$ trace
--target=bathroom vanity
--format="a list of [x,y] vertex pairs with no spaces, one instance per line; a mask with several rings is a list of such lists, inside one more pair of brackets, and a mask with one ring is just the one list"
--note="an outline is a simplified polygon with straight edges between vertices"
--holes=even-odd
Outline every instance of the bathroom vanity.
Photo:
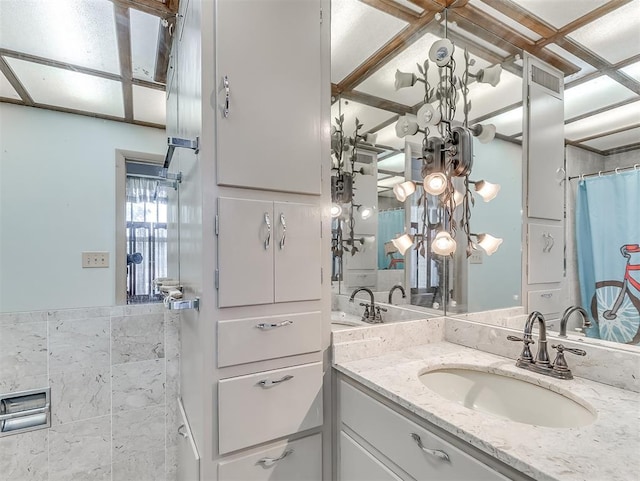
[[[611,382],[621,387],[578,377],[572,380],[561,380],[517,368],[514,363],[520,349],[504,339],[509,329],[446,318],[439,318],[333,332],[334,366],[336,377],[337,435],[336,470],[337,480],[351,481],[376,479],[503,480],[634,480],[640,467],[636,454],[640,449],[639,423],[640,395],[634,382],[638,368],[638,354],[621,352],[618,356],[619,366],[628,373],[629,384],[621,377]],[[425,379],[432,372],[453,372],[480,373],[491,380],[504,380],[509,389],[492,400],[481,399],[482,393],[468,391],[464,399],[453,400],[457,393],[439,391]],[[484,346],[487,339],[514,352],[510,358],[463,345]],[[585,346],[589,354],[598,359],[598,346]],[[583,372],[577,361],[573,359],[577,377]],[[495,387],[481,384],[481,389],[490,391]]]

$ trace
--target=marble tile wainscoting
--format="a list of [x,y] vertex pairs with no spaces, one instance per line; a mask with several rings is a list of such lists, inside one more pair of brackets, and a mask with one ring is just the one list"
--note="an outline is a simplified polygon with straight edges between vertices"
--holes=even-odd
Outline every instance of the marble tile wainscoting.
[[162,304],[141,305],[0,314],[0,394],[51,386],[51,428],[7,436],[0,438],[0,481],[42,480],[47,481],[97,480],[106,481],[171,481],[176,478],[179,377],[179,313],[165,310]]

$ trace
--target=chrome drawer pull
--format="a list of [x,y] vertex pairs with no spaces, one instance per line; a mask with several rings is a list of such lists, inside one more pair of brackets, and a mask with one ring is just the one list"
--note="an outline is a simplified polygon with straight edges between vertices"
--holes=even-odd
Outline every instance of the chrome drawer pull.
[[225,102],[223,110],[223,114],[225,118],[228,118],[230,113],[230,88],[228,76],[224,76],[223,79],[223,86],[225,90]]
[[270,467],[276,463],[277,462],[283,459],[294,452],[294,449],[288,449],[284,451],[284,452],[280,457],[276,458],[263,458],[257,461],[257,464],[262,464],[264,468],[265,467]]
[[267,236],[264,242],[264,247],[266,251],[269,247],[271,238],[271,223],[270,219],[269,214],[265,212],[264,215],[264,221],[267,227]]
[[280,241],[279,246],[281,250],[284,249],[286,237],[286,225],[284,213],[280,213],[280,220],[282,227],[283,232],[282,233],[282,237]]
[[276,385],[289,380],[293,379],[294,376],[290,375],[285,375],[285,376],[278,380],[273,381],[268,379],[259,381],[258,383],[261,387],[266,388]]
[[434,450],[426,448],[423,445],[421,439],[419,435],[415,433],[411,433],[411,436],[421,450],[446,462],[450,462],[450,459],[447,453],[441,450]]
[[277,323],[260,323],[255,326],[255,327],[263,330],[267,330],[282,327],[288,326],[293,324],[293,321],[289,320],[284,320],[284,321]]

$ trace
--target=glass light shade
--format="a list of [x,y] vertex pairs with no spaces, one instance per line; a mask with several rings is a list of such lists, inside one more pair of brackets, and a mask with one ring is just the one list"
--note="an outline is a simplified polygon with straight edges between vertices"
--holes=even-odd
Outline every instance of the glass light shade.
[[398,250],[403,256],[407,250],[413,245],[413,240],[408,234],[404,234],[399,237],[392,239],[393,244]]
[[423,185],[426,192],[433,195],[440,195],[446,190],[448,182],[447,181],[447,177],[441,172],[436,172],[428,175],[424,178]]
[[375,146],[377,138],[377,134],[370,134],[370,133],[365,135],[364,140],[367,143]]
[[457,246],[456,242],[447,231],[440,231],[436,236],[433,241],[431,247],[432,252],[439,255],[449,255],[455,252]]
[[482,197],[485,202],[489,202],[496,197],[500,189],[500,184],[493,184],[483,180],[475,182],[475,191]]
[[432,45],[429,51],[429,59],[434,62],[435,62],[438,67],[442,67],[449,63],[453,53],[454,48],[453,43],[449,40],[445,38],[437,41]]
[[432,105],[427,103],[420,108],[417,113],[417,122],[420,128],[425,128],[428,126],[435,126],[440,122],[441,118],[440,112],[433,107]]
[[373,248],[375,244],[375,236],[371,235],[367,235],[369,236],[365,236],[361,239],[363,239],[362,246],[363,244],[363,251],[365,251]]
[[342,208],[339,204],[335,204],[335,203],[331,205],[330,213],[332,218],[336,218],[340,216],[342,212]]
[[477,236],[479,246],[482,247],[489,256],[496,252],[499,247],[502,243],[504,239],[494,237],[489,234],[482,233]]
[[497,86],[500,80],[502,69],[501,65],[498,64],[493,66],[479,71],[476,77],[477,77],[478,82],[490,84],[493,87]]
[[395,129],[397,137],[402,138],[408,135],[413,135],[417,133],[419,128],[417,122],[406,115],[401,117],[400,117],[395,126]]
[[410,87],[416,84],[417,78],[415,74],[402,72],[399,70],[397,70],[395,76],[395,89],[396,91],[402,88]]
[[374,207],[363,206],[359,209],[360,211],[360,215],[362,220],[367,220],[371,218],[373,216],[374,212]]
[[480,124],[476,124],[470,129],[473,135],[478,138],[479,142],[485,144],[491,141],[495,138],[496,129],[495,125],[491,124],[485,124],[487,125]]
[[397,200],[401,202],[405,201],[407,197],[414,193],[416,189],[416,184],[412,181],[407,181],[394,185],[393,192]]

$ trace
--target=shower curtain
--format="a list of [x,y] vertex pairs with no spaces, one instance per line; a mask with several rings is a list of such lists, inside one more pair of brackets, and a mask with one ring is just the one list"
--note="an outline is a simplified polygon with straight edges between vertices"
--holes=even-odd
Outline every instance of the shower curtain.
[[[391,259],[385,253],[384,244],[404,232],[404,221],[405,213],[404,209],[393,209],[395,210],[380,211],[378,215],[378,269],[387,269]],[[398,258],[403,258],[400,254],[396,252],[395,257]]]
[[578,268],[582,305],[590,315],[593,326],[586,331],[588,336],[621,343],[640,344],[640,170],[624,172],[582,179],[578,185],[576,213],[576,236],[578,260]]

